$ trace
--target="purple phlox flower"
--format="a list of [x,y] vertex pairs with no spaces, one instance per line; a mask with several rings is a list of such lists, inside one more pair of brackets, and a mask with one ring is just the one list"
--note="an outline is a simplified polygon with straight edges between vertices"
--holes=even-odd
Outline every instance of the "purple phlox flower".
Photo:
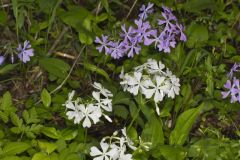
[[135,20],[135,24],[137,25],[137,29],[135,29],[136,36],[138,40],[138,42],[143,42],[143,38],[146,37],[150,36],[149,35],[148,31],[151,30],[151,26],[149,22],[148,21],[144,22],[140,19],[139,20]]
[[161,19],[158,20],[158,23],[161,27],[161,25],[165,25],[164,31],[167,30],[169,32],[174,32],[172,31],[176,30],[176,25],[172,22],[176,22],[176,17],[172,14],[170,14],[162,13],[163,18],[164,18],[163,20]]
[[129,39],[129,41],[133,38],[134,32],[134,30],[132,26],[129,27],[127,32],[125,24],[121,26],[121,28],[123,32],[123,33],[120,34],[121,37],[124,38],[124,42],[128,41]]
[[228,77],[231,78],[233,77],[234,72],[236,72],[240,71],[240,70],[237,69],[240,68],[240,63],[235,63],[228,74]]
[[178,31],[180,34],[180,40],[185,42],[187,39],[185,34],[183,33],[184,27],[183,25],[177,23],[176,25],[178,29]]
[[96,43],[100,44],[99,48],[98,46],[97,49],[100,53],[101,52],[103,51],[103,48],[107,54],[108,52],[109,54],[109,45],[108,36],[106,36],[102,35],[102,40],[98,37],[96,37],[95,42]]
[[5,57],[4,56],[0,56],[0,67],[2,65],[5,60]]
[[151,45],[154,41],[154,39],[153,38],[157,36],[157,30],[155,29],[151,30],[149,30],[144,33],[143,35],[144,45],[149,46],[147,45]]
[[111,56],[112,57],[115,59],[118,59],[124,56],[125,50],[125,46],[123,42],[112,42],[110,43],[111,45],[109,53]]
[[126,51],[128,52],[127,55],[128,57],[132,57],[136,54],[139,54],[140,50],[141,52],[141,47],[138,43],[136,39],[132,39],[130,42],[126,47]]
[[154,4],[149,2],[147,6],[143,5],[142,6],[140,9],[141,14],[140,12],[139,17],[139,18],[143,20],[146,20],[148,16],[148,14],[154,13],[153,12],[153,8]]
[[164,13],[169,13],[167,14],[172,13],[172,10],[169,8],[163,5],[162,4],[162,8]]
[[227,90],[228,91],[225,91],[221,92],[222,96],[223,99],[224,97],[224,99],[228,97],[230,94],[231,96],[231,101],[229,102],[233,103],[237,101],[240,103],[240,92],[239,79],[236,79],[236,77],[233,78],[233,83],[230,81],[232,80],[228,80],[224,86]]
[[161,51],[163,50],[165,53],[170,53],[170,47],[175,48],[176,43],[175,39],[174,34],[172,34],[168,32],[162,32],[159,37],[160,40],[158,45],[157,46],[160,52]]
[[20,43],[17,49],[18,53],[19,52],[18,56],[20,60],[24,63],[27,63],[25,62],[30,61],[30,57],[33,56],[34,56],[34,50],[32,49],[29,41],[25,41],[23,47],[22,47]]

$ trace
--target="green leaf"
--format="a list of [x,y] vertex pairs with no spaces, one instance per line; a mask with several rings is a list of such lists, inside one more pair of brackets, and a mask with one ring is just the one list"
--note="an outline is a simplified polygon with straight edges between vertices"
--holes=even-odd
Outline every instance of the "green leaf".
[[11,71],[17,67],[19,65],[17,64],[8,64],[2,68],[0,68],[0,75],[3,74],[5,74]]
[[78,131],[77,130],[65,129],[61,131],[61,134],[64,140],[71,140],[75,138],[78,134]]
[[5,156],[10,155],[14,155],[19,154],[25,151],[29,148],[30,148],[30,145],[24,142],[8,142],[3,148],[3,150],[2,155]]
[[42,67],[51,74],[57,77],[61,78],[65,78],[67,76],[67,72],[70,70],[70,66],[62,60],[55,58],[43,58],[39,60],[40,66]]
[[8,156],[6,157],[5,157],[2,159],[0,160],[23,160],[19,157],[15,156]]
[[42,133],[47,136],[54,139],[58,139],[62,137],[61,136],[60,132],[55,129],[56,128],[50,127],[43,127],[41,130]]
[[95,65],[88,63],[84,63],[84,67],[88,70],[93,71],[91,72],[96,72],[96,73],[105,77],[106,79],[106,80],[110,81],[110,79],[108,75],[104,70],[100,68]]
[[124,119],[128,119],[127,118],[129,114],[129,112],[124,105],[114,105],[113,108],[114,106],[113,110],[115,115]]
[[175,128],[174,129],[171,133],[170,136],[170,144],[173,145],[173,144],[178,145],[183,145],[186,140],[191,129],[199,114],[201,108],[200,106],[197,108],[190,109],[184,112],[178,117]]
[[208,30],[207,26],[201,25],[194,23],[193,22],[187,30],[188,39],[187,44],[188,47],[191,48],[195,47],[199,47],[206,42],[207,42],[207,41],[209,37]]
[[46,153],[38,152],[40,153],[35,153],[32,159],[33,160],[51,160],[51,159]]
[[38,144],[41,149],[42,150],[46,152],[48,154],[52,153],[57,147],[58,146],[54,143],[45,142],[39,141],[38,141]]
[[7,22],[7,18],[8,20],[7,14],[4,10],[0,10],[0,25],[5,25]]
[[12,97],[10,93],[11,92],[6,92],[3,96],[1,103],[1,110],[5,110],[4,111],[9,109],[12,105]]
[[212,0],[191,0],[193,1],[188,1],[188,2],[184,4],[184,9],[189,12],[195,12],[195,13],[200,11],[206,9],[216,10],[217,8],[217,6],[216,1]]
[[156,158],[160,158],[162,156],[167,160],[184,160],[186,156],[187,153],[184,150],[181,146],[173,146],[167,145],[164,145],[160,146],[155,151],[154,149],[153,156]]
[[151,118],[145,126],[142,134],[142,139],[147,142],[151,142],[153,147],[155,147],[155,146],[164,144],[164,137],[162,127],[162,123],[159,117],[158,118],[154,115],[152,115]]
[[43,89],[41,95],[41,101],[43,102],[44,106],[49,107],[51,103],[51,96],[49,92],[45,89]]
[[51,1],[47,0],[39,0],[37,1],[41,11],[46,12],[44,13],[50,14],[52,11],[57,2],[57,0],[49,0]]
[[0,118],[4,121],[2,122],[7,123],[9,119],[8,114],[4,112],[0,111]]
[[106,10],[108,13],[109,11],[109,5],[108,0],[101,0],[102,4]]
[[16,126],[21,128],[23,123],[23,120],[19,118],[17,114],[15,113],[10,113],[11,122]]

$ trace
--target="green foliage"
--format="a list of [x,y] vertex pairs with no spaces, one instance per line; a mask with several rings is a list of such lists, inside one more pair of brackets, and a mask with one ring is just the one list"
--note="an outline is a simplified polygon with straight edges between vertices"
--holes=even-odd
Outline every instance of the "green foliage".
[[[98,146],[100,141],[103,137],[112,135],[114,131],[118,131],[126,126],[128,136],[138,148],[134,150],[130,150],[135,160],[182,160],[186,159],[203,160],[231,160],[240,159],[239,154],[240,147],[239,138],[240,134],[239,109],[239,103],[230,103],[228,99],[222,99],[221,93],[227,80],[227,74],[234,63],[240,61],[240,40],[239,36],[240,22],[240,16],[239,1],[203,0],[162,1],[156,0],[146,1],[136,1],[104,0],[91,0],[87,1],[67,0],[2,0],[0,4],[0,55],[6,56],[6,60],[0,67],[0,160],[84,160],[93,159],[89,155],[91,146]],[[171,8],[181,24],[184,24],[187,41],[176,44],[169,55],[158,51],[153,47],[143,46],[140,54],[131,59],[127,57],[119,60],[113,60],[109,56],[97,51],[94,42],[96,36],[107,35],[117,40],[123,24],[134,25],[134,20],[138,17],[137,13],[142,4],[146,4],[151,1],[158,8],[149,17],[151,25],[157,26],[156,22],[160,17],[160,7],[164,5]],[[164,99],[161,103],[157,104],[160,110],[160,115],[156,115],[155,104],[151,100],[147,101],[141,94],[134,96],[124,91],[119,83],[119,75],[123,67],[126,73],[151,58],[162,61],[180,80],[181,87],[180,94],[173,99]],[[69,120],[66,114],[66,109],[63,105],[66,101],[70,92],[75,89],[80,101],[84,99],[87,103],[91,103],[92,82],[100,82],[113,93],[113,111],[106,114],[114,121],[111,123],[104,120],[87,130]],[[22,42],[29,39],[36,55],[27,64],[19,63],[10,64],[11,55],[17,56],[16,46]]]

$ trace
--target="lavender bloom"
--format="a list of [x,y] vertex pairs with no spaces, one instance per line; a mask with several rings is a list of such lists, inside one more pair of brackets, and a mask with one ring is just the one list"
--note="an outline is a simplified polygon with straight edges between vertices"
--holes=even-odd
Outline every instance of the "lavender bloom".
[[0,67],[2,65],[5,60],[5,57],[4,56],[0,56]]
[[171,51],[171,48],[175,48],[176,44],[176,37],[179,37],[181,41],[186,41],[186,36],[183,32],[184,28],[182,24],[178,24],[177,19],[173,14],[171,9],[167,8],[168,7],[163,6],[163,10],[162,15],[163,19],[158,19],[158,23],[163,29],[159,34],[157,29],[153,29],[149,22],[146,20],[149,14],[153,13],[153,4],[149,2],[147,6],[143,5],[140,9],[139,19],[134,21],[136,27],[130,26],[128,29],[125,24],[121,26],[121,30],[120,37],[122,38],[121,42],[108,41],[108,36],[102,36],[102,41],[97,36],[95,42],[100,44],[100,46],[96,48],[101,52],[105,49],[106,54],[110,54],[114,59],[118,59],[126,55],[129,57],[133,57],[135,54],[139,54],[141,50],[140,44],[142,43],[146,46],[150,45],[154,42],[156,47],[161,51],[168,53]]
[[236,72],[240,71],[240,70],[237,69],[240,67],[240,63],[235,63],[228,74],[228,77],[231,78],[233,77],[234,72]]
[[127,45],[126,46],[126,51],[128,51],[127,55],[129,56],[127,57],[132,57],[136,54],[140,54],[139,53],[141,50],[141,46],[138,44],[136,39],[132,39],[131,41],[132,42]]
[[124,42],[127,42],[128,40],[131,41],[131,38],[132,40],[134,34],[134,30],[132,26],[130,26],[127,32],[126,28],[125,24],[121,26],[121,28],[123,32],[123,33],[120,34],[121,37],[124,38]]
[[122,42],[110,42],[111,45],[109,53],[111,56],[112,57],[115,59],[118,59],[124,56],[125,52],[124,43]]
[[176,28],[175,24],[172,22],[176,21],[176,17],[172,14],[170,14],[162,13],[162,15],[164,19],[165,20],[158,20],[158,24],[161,25],[165,25],[164,31],[167,30],[169,32],[173,32]]
[[25,41],[23,47],[22,47],[20,43],[17,49],[18,53],[19,52],[18,56],[20,60],[24,63],[27,63],[25,62],[30,61],[30,57],[34,56],[34,50],[32,49],[29,41]]
[[97,46],[97,50],[100,52],[104,51],[102,50],[104,49],[106,53],[109,53],[109,49],[108,36],[106,36],[102,35],[102,40],[98,37],[96,37],[95,42],[96,43],[101,44],[98,48]]
[[154,13],[153,12],[153,8],[154,4],[149,2],[147,7],[144,5],[143,4],[141,8],[140,9],[141,13],[139,14],[139,18],[143,20],[146,20],[148,16],[148,14]]
[[184,27],[183,25],[177,23],[176,25],[179,30],[179,31],[176,32],[180,32],[180,40],[185,42],[187,39],[185,34],[183,33]]
[[230,80],[228,80],[224,86],[227,90],[228,91],[225,91],[221,92],[222,96],[223,99],[227,98],[230,94],[231,96],[231,101],[229,102],[233,103],[238,101],[240,104],[240,91],[239,80],[235,77],[233,78],[233,82],[232,84]]
[[135,31],[138,42],[142,43],[144,39],[144,41],[148,41],[149,40],[149,36],[151,36],[155,33],[157,33],[153,30],[151,30],[151,27],[148,21],[144,22],[140,19],[139,20],[135,20],[135,24],[137,25],[137,29],[135,29]]

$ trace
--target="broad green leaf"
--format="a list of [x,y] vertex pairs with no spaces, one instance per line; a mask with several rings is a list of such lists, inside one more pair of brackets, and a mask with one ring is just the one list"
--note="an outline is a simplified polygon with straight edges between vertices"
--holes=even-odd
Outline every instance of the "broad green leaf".
[[163,146],[159,146],[156,150],[153,151],[153,156],[156,158],[160,158],[162,156],[167,160],[184,160],[186,156],[187,152],[185,151],[184,150],[181,146],[175,146],[165,145],[161,145]]
[[7,14],[4,10],[0,10],[0,25],[5,25],[7,22],[7,18],[8,20]]
[[60,132],[55,129],[56,128],[50,127],[43,127],[41,130],[42,133],[47,136],[54,139],[58,139],[62,137],[61,136]]
[[61,135],[64,140],[71,140],[75,138],[78,134],[78,131],[77,130],[65,129],[61,131]]
[[189,28],[188,26],[187,32],[186,30],[188,36],[187,45],[189,48],[198,47],[202,46],[206,41],[207,43],[207,41],[209,37],[208,30],[207,26],[201,25],[194,23],[193,22],[190,26]]
[[41,141],[38,141],[38,144],[41,149],[42,150],[49,154],[53,152],[57,147],[58,146],[54,143],[45,142]]
[[115,115],[124,119],[128,119],[127,118],[129,114],[129,112],[124,105],[115,105],[114,104],[113,109]]
[[106,79],[106,80],[110,81],[110,79],[107,73],[102,69],[93,64],[88,63],[84,63],[84,67],[88,70],[93,71],[91,72],[96,72],[96,73],[105,77]]
[[171,132],[170,137],[170,144],[173,145],[183,145],[185,142],[194,123],[199,114],[201,108],[200,106],[197,108],[193,108],[188,110],[184,112],[178,117],[174,130]]
[[41,95],[41,101],[43,102],[44,106],[49,107],[51,103],[51,96],[49,92],[45,89],[43,89]]
[[38,152],[40,153],[35,153],[32,159],[33,160],[51,160],[51,159],[46,153]]
[[51,1],[47,0],[39,0],[37,1],[41,11],[46,12],[44,13],[50,14],[52,11],[57,2],[57,0],[49,0]]
[[200,11],[206,9],[216,10],[217,9],[217,5],[216,1],[212,0],[191,0],[184,4],[184,9],[187,11],[191,12],[195,12],[195,13]]
[[11,71],[17,67],[19,65],[17,64],[7,64],[7,65],[1,68],[0,66],[0,75],[3,74],[5,74]]
[[61,78],[65,78],[67,76],[67,72],[68,72],[70,68],[69,64],[65,63],[63,60],[55,58],[43,58],[39,60],[40,66],[42,67],[51,74],[57,77]]
[[6,157],[5,157],[2,159],[0,160],[23,160],[19,157],[15,156],[8,156]]
[[150,120],[146,124],[143,130],[142,136],[141,136],[143,140],[147,142],[151,142],[153,147],[157,147],[155,146],[160,145],[164,144],[164,137],[162,127],[162,123],[159,117],[157,117],[154,115],[152,115]]
[[3,148],[3,150],[2,155],[5,156],[10,155],[14,155],[19,154],[25,151],[29,148],[30,148],[30,145],[24,142],[8,142]]

